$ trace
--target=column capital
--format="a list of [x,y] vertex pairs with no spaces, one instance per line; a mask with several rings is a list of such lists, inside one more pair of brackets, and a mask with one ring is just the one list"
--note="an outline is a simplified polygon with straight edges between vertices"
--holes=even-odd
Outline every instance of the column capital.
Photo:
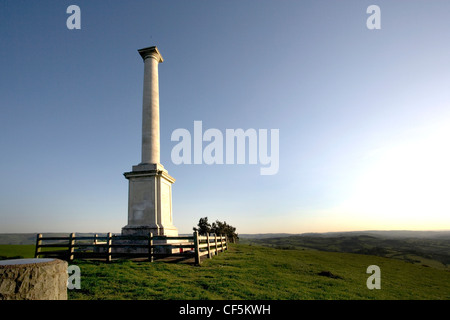
[[163,61],[163,59],[156,46],[151,46],[153,47],[149,47],[137,50],[145,62],[145,59],[151,57],[155,59],[158,63],[162,63]]

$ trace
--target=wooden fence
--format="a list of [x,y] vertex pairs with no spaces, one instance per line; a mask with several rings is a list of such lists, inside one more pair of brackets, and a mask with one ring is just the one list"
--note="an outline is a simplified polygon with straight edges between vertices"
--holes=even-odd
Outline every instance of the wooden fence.
[[103,236],[96,235],[90,236],[77,236],[73,233],[65,237],[45,237],[41,234],[37,234],[35,254],[35,258],[44,257],[53,257],[69,261],[76,259],[101,259],[109,262],[118,258],[145,258],[152,262],[155,258],[169,257],[170,256],[184,258],[188,258],[193,257],[198,265],[201,263],[201,257],[206,256],[210,258],[218,253],[228,249],[228,240],[226,236],[213,234],[204,236],[200,236],[198,232],[194,232],[192,236],[179,236],[175,237],[163,236],[153,236],[151,233],[147,236],[129,236],[113,235],[109,233]]

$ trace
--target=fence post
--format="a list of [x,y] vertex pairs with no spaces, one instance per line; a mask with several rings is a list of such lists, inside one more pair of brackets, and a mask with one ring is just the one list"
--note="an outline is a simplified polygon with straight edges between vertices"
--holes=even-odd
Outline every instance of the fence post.
[[217,245],[218,247],[217,248],[219,254],[221,252],[220,247],[221,246],[220,239],[220,235],[221,234],[217,235],[217,240],[218,240]]
[[224,248],[223,243],[224,237],[221,233],[220,237],[221,247],[221,252],[224,252]]
[[107,234],[107,238],[106,255],[106,261],[109,262],[111,261],[111,250],[112,238],[112,234],[110,232]]
[[208,257],[209,258],[211,259],[212,257],[210,245],[209,231],[206,235],[207,239],[207,243]]
[[35,251],[35,258],[39,258],[38,257],[40,253],[40,247],[42,243],[42,234],[37,234],[36,244]]
[[75,243],[75,233],[71,233],[70,235],[69,242],[69,249],[68,258],[70,262],[74,260],[74,253],[75,247],[74,249]]
[[200,265],[201,261],[200,260],[199,240],[198,235],[198,231],[196,231],[194,232],[194,236],[195,254],[195,263],[198,265]]
[[225,250],[228,250],[228,238],[226,234],[225,237]]
[[218,250],[217,239],[217,235],[218,234],[214,233],[215,243],[215,255],[218,255]]
[[149,239],[148,243],[149,247],[148,246],[149,254],[149,261],[152,262],[154,261],[153,254],[153,233],[150,233],[149,235]]

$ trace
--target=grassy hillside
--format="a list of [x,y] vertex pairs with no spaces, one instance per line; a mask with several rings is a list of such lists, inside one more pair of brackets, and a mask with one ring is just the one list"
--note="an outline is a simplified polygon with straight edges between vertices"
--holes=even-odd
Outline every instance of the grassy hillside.
[[[79,261],[75,263],[81,268],[81,290],[72,290],[69,295],[70,299],[254,299],[258,300],[273,299],[450,299],[450,272],[416,265],[391,259],[373,256],[343,253],[322,252],[309,250],[285,250],[247,245],[232,245],[228,251],[210,260],[205,260],[200,267],[188,264],[156,262],[152,263],[125,261],[111,263]],[[366,271],[367,267],[374,264],[381,268],[381,290],[369,290],[366,285],[368,275]]]
[[392,238],[392,235],[388,238],[378,234],[376,236],[370,235],[351,235],[351,233],[346,233],[339,236],[309,235],[296,235],[284,237],[278,237],[259,239],[242,239],[241,242],[248,244],[258,244],[281,249],[310,249],[335,252],[341,252],[365,254],[398,259],[413,263],[442,269],[450,271],[450,235],[446,235],[436,236],[432,238],[421,238],[417,237],[413,238]]
[[[255,245],[234,244],[229,250],[211,259],[205,259],[200,267],[185,263],[118,261],[110,263],[87,261],[72,262],[81,268],[81,290],[69,290],[69,299],[131,299],[136,300],[149,299],[153,300],[166,299],[238,299],[253,300],[336,299],[450,299],[450,272],[387,258],[368,255],[317,251],[313,250],[283,250]],[[32,257],[34,253],[34,246],[2,246],[0,248],[0,257]],[[369,276],[366,272],[368,265],[378,265],[381,270],[381,290],[369,290],[365,284]]]

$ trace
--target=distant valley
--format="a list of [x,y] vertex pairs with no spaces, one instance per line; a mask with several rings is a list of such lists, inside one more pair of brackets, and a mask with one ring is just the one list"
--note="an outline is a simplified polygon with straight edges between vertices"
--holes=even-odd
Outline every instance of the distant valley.
[[442,269],[450,270],[450,231],[357,231],[353,232],[314,233],[291,235],[293,234],[280,234],[240,235],[240,243],[268,246],[280,249],[295,249],[300,250],[304,249],[337,252],[353,253],[378,256],[397,259],[420,265]]

